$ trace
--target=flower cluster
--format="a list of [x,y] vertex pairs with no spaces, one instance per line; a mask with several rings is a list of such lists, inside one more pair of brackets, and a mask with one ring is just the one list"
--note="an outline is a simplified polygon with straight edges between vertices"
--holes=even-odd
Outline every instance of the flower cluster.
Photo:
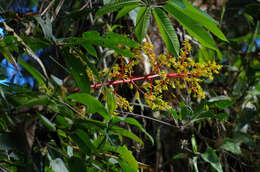
[[[108,75],[109,82],[105,83],[105,85],[115,85],[114,91],[120,107],[126,110],[131,110],[129,103],[125,98],[116,93],[118,83],[128,83],[131,89],[135,89],[136,93],[136,98],[139,99],[139,95],[142,94],[147,104],[153,109],[161,109],[170,108],[169,103],[163,97],[163,92],[178,88],[180,90],[186,91],[188,94],[192,94],[194,98],[205,98],[205,95],[200,85],[203,81],[203,79],[213,79],[213,75],[218,73],[222,66],[221,65],[217,65],[215,61],[210,61],[206,63],[198,63],[193,60],[191,56],[191,46],[186,39],[183,44],[183,48],[181,49],[179,57],[174,57],[168,53],[161,54],[156,56],[154,52],[154,46],[146,41],[141,48],[133,50],[135,57],[131,58],[116,55],[115,58],[117,58],[119,62],[110,69],[104,69],[104,71],[100,72],[100,77],[104,77]],[[142,63],[142,52],[149,58],[149,62],[151,65],[151,72],[149,75],[145,75],[141,77],[135,75],[134,69],[138,64]],[[137,84],[137,80],[146,80],[141,84]],[[93,85],[92,88],[97,88],[99,85]],[[92,75],[89,71],[87,75]],[[93,75],[89,77],[94,79]]]

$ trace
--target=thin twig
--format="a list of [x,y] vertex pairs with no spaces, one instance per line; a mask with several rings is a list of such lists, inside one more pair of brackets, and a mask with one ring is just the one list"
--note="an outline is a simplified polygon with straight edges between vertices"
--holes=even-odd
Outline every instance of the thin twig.
[[91,0],[87,0],[86,3],[77,11],[81,11],[85,9],[88,5],[90,1]]
[[53,4],[54,4],[55,0],[52,0],[48,5],[45,10],[41,13],[41,17],[42,16],[50,9]]
[[56,7],[54,15],[51,17],[51,22],[53,22],[58,14],[64,2],[64,0],[60,0],[60,1],[57,7]]
[[137,117],[148,119],[162,124],[165,125],[175,128],[179,128],[178,127],[166,122],[156,119],[151,117],[138,114],[137,114],[130,112],[118,111],[116,110],[115,112],[123,114],[125,114]]

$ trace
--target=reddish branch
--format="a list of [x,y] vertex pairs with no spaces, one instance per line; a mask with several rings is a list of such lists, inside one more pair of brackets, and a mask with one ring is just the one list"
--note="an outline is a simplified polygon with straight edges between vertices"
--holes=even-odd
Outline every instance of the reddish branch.
[[[140,77],[136,77],[124,80],[124,79],[116,81],[109,81],[104,83],[104,85],[115,85],[123,83],[128,83],[133,82],[139,80],[149,79],[153,79],[161,76],[158,74],[149,74],[151,75],[147,75]],[[168,79],[169,78],[174,77],[183,77],[181,78],[193,76],[195,75],[192,73],[183,74],[179,73],[169,73],[171,74],[167,74]],[[98,88],[102,86],[102,84],[94,84],[90,86],[92,87],[90,88]]]

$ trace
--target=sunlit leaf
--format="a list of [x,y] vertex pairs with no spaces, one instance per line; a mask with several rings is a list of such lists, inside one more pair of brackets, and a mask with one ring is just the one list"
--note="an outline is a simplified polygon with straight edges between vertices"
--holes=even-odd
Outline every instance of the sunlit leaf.
[[155,18],[157,24],[161,33],[163,39],[169,52],[176,56],[180,55],[179,54],[179,49],[180,47],[178,38],[176,33],[168,16],[164,11],[159,8],[155,8],[154,10],[153,8],[153,14]]
[[198,23],[188,16],[184,14],[181,10],[177,8],[173,5],[170,3],[162,7],[171,14],[179,23],[183,25],[183,27],[187,30],[190,35],[197,39],[200,43],[206,47],[216,50],[216,45],[214,40],[208,32]]
[[[128,150],[126,146],[121,146],[119,147],[118,147],[117,151],[120,155],[120,159],[121,158],[126,161],[128,165],[136,171],[137,171],[138,165],[137,161],[136,160],[132,154],[132,152]],[[130,171],[132,171],[131,169]]]
[[50,165],[53,171],[56,172],[69,172],[65,165],[64,161],[61,159],[60,158],[56,158],[56,159],[50,161]]
[[140,4],[136,4],[134,5],[130,5],[126,6],[119,11],[117,15],[115,20],[119,20],[118,19],[124,16],[132,10],[138,7],[139,5]]
[[68,96],[67,98],[75,100],[87,106],[88,107],[87,112],[90,113],[96,113],[96,112],[103,116],[105,119],[109,119],[110,118],[108,113],[105,108],[104,105],[95,98],[89,94],[85,93],[76,93]]
[[135,31],[137,38],[140,42],[142,42],[147,32],[148,27],[150,23],[151,9],[152,8],[147,7],[143,7],[139,9],[138,15],[136,21],[136,26],[137,24]]
[[132,5],[136,5],[140,4],[141,1],[139,0],[112,0],[111,2],[105,5],[97,11],[96,15],[99,16],[103,15],[107,13],[112,12],[118,9],[123,7]]

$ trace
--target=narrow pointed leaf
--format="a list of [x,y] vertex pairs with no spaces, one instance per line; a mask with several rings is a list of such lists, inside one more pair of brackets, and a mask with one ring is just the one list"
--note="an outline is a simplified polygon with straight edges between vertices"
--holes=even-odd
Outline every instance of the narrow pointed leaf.
[[56,129],[55,124],[50,121],[48,120],[50,119],[48,119],[44,116],[39,113],[37,113],[40,120],[46,128],[47,128],[51,131],[56,131]]
[[112,126],[111,129],[110,129],[113,134],[120,135],[127,137],[134,140],[142,145],[144,144],[142,140],[137,136],[131,132],[130,132],[127,130],[123,128],[116,126]]
[[157,24],[161,33],[163,39],[169,52],[176,56],[178,56],[180,47],[177,35],[174,29],[170,20],[165,12],[159,8],[155,8],[154,10],[153,8],[153,14],[155,18]]
[[138,15],[136,21],[137,26],[136,27],[135,31],[137,39],[138,39],[141,43],[144,38],[147,32],[148,27],[150,23],[151,9],[152,8],[147,7],[143,7],[139,9]]
[[140,4],[137,4],[133,5],[129,5],[121,9],[118,13],[115,20],[117,20],[122,17],[124,16],[132,10],[138,7],[139,5]]
[[208,32],[198,23],[188,16],[184,14],[181,10],[177,8],[170,3],[162,7],[167,11],[172,15],[173,15],[176,20],[183,25],[183,27],[187,30],[189,34],[197,39],[200,43],[206,47],[216,50],[217,50],[216,45],[214,40]]
[[36,80],[40,86],[45,87],[46,87],[45,82],[46,82],[46,78],[37,70],[32,66],[30,65],[26,62],[20,58],[18,59],[18,63],[30,73]]
[[106,110],[103,104],[95,98],[89,94],[85,93],[76,93],[68,96],[67,98],[75,100],[87,106],[88,107],[87,112],[90,113],[96,113],[96,112],[100,114],[100,115],[104,117],[104,119],[108,119],[110,118],[107,111]]
[[120,8],[122,8],[126,6],[134,5],[138,5],[140,4],[140,0],[112,0],[111,2],[105,5],[100,9],[97,11],[96,15],[99,16],[103,15],[107,13],[112,12]]
[[113,114],[117,107],[115,96],[106,86],[105,88],[106,96],[106,100],[108,108],[108,111],[111,113],[109,114]]
[[64,52],[65,60],[66,64],[68,67],[79,88],[82,92],[89,93],[90,91],[90,82],[88,77],[86,73],[84,65],[82,63],[79,58],[77,58],[74,56],[68,53]]
[[186,7],[186,8],[181,9],[180,7],[173,3],[171,4],[180,10],[186,15],[191,18],[195,21],[199,23],[206,28],[216,36],[221,39],[225,41],[227,41],[226,37],[225,36],[222,32],[217,26],[217,22],[211,17],[204,12],[200,10],[200,9],[193,6],[188,2],[186,0],[184,3]]
[[172,3],[182,9],[185,9],[186,7],[185,3],[183,2],[186,0],[170,0]]
[[133,118],[127,117],[128,118],[122,117],[117,116],[113,118],[113,123],[124,122],[125,122],[138,127],[142,132],[146,134],[146,135],[150,140],[152,143],[153,144],[154,144],[154,140],[150,134],[146,131],[138,121]]

